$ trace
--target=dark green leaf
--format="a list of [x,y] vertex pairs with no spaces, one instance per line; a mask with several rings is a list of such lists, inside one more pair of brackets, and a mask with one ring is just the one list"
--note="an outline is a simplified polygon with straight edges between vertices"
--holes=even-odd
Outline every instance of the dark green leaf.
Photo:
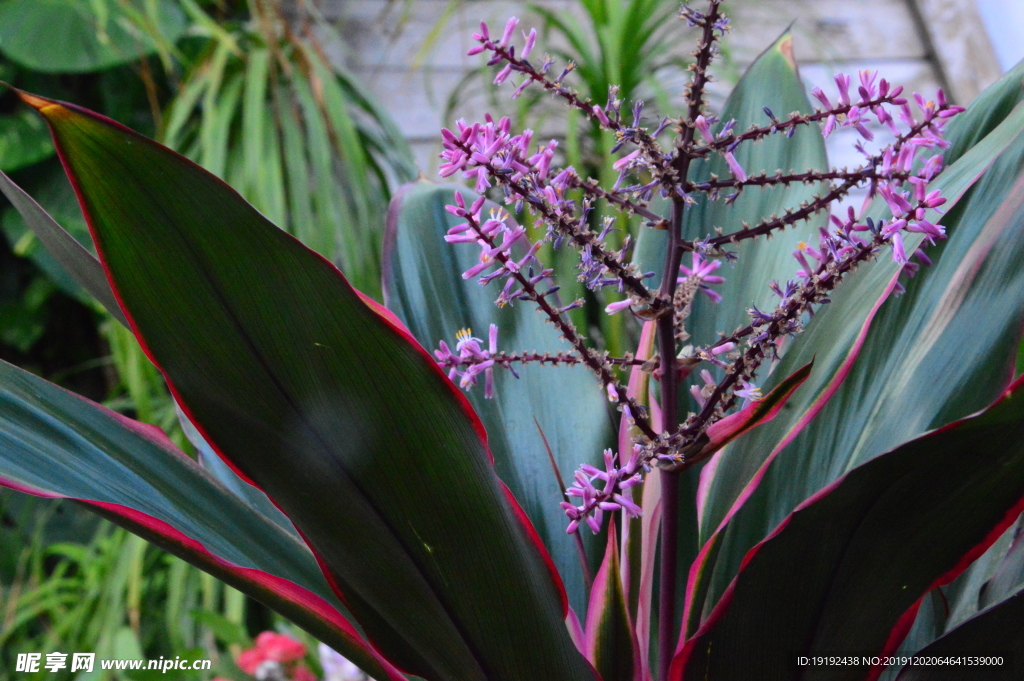
[[898,681],[960,681],[964,679],[982,679],[986,681],[1014,681],[1020,678],[1024,661],[1024,591],[1018,593],[979,614],[918,652],[918,656],[925,658],[959,659],[965,656],[993,657],[1002,658],[998,664],[989,664],[968,668],[954,663],[948,666],[932,665],[907,666],[898,677]]
[[[796,675],[796,655],[857,653],[871,655],[893,651],[909,630],[924,594],[956,577],[1017,519],[1024,505],[1024,396],[1013,392],[1021,387],[1019,382],[991,409],[907,443],[856,468],[803,503],[746,556],[738,575],[697,633],[687,643],[673,664],[674,679],[709,679],[790,678]],[[863,680],[868,668],[863,667],[807,667],[800,676],[804,679]]]
[[130,420],[0,361],[0,484],[32,494],[81,500],[93,510],[139,534],[168,551],[200,567],[278,611],[374,673],[389,677],[348,619],[344,607],[336,600],[308,548],[237,498],[170,443],[159,430]]
[[456,388],[400,325],[366,302],[331,264],[273,225],[222,182],[172,151],[84,109],[22,94],[46,117],[80,196],[97,248],[134,330],[192,420],[211,444],[280,506],[315,550],[332,582],[375,645],[402,669],[432,679],[594,678],[592,671],[576,650],[564,626],[564,592],[536,535],[494,474],[479,421]]

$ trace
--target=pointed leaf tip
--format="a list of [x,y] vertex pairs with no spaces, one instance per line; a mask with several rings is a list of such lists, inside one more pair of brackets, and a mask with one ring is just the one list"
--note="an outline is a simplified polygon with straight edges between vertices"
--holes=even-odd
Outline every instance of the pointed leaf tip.
[[4,84],[11,88],[22,102],[38,111],[46,117],[46,110],[56,107],[62,108],[58,102],[22,91],[4,83]]
[[777,43],[777,49],[795,70],[797,65],[794,52],[792,35],[787,31],[779,40]]

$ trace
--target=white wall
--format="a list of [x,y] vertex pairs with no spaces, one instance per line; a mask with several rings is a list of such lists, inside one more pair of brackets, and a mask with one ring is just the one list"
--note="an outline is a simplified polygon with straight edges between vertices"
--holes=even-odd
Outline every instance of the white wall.
[[978,6],[1004,71],[1009,69],[1024,57],[1024,0],[977,0]]

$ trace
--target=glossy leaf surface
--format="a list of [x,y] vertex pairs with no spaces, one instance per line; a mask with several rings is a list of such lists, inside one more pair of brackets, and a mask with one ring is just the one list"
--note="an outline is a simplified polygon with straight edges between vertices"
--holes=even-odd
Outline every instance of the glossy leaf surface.
[[[602,448],[610,445],[610,412],[599,382],[589,370],[582,367],[516,366],[517,379],[507,370],[495,369],[495,399],[484,399],[482,384],[470,389],[466,394],[484,423],[498,475],[505,481],[524,507],[553,556],[569,592],[571,605],[579,613],[585,612],[586,597],[576,549],[572,538],[564,532],[567,521],[557,502],[562,496],[549,461],[540,429],[548,441],[563,478],[570,481],[580,463],[600,465]],[[461,273],[478,263],[479,248],[470,244],[447,244],[442,237],[458,220],[443,208],[453,201],[454,187],[421,182],[405,186],[391,204],[385,241],[384,288],[387,303],[424,347],[435,348],[442,339],[454,348],[455,332],[468,327],[480,338],[485,338],[491,322],[499,325],[498,349],[511,352],[552,352],[572,350],[527,300],[501,309],[493,303],[503,284],[497,281],[486,287],[462,278]],[[591,555],[600,555],[601,544],[589,541]],[[463,189],[468,202],[476,196]]]
[[6,363],[0,362],[0,485],[41,496],[74,499],[263,602],[356,661],[371,674],[384,674],[383,678],[402,678],[375,655],[350,621],[320,571],[314,557],[298,537],[283,532],[266,517],[247,506],[173,445],[158,429],[125,418]]
[[[856,468],[802,504],[746,556],[737,577],[696,635],[687,642],[673,665],[675,679],[712,679],[787,678],[795,669],[795,655],[857,651],[871,655],[894,650],[913,622],[921,598],[930,590],[955,578],[1013,522],[1024,507],[1024,395],[1012,392],[979,416],[968,418],[903,445]],[[815,667],[802,670],[804,679],[865,679],[866,668]],[[880,666],[867,678],[877,678]]]
[[594,678],[565,631],[563,593],[545,552],[519,508],[494,475],[480,424],[471,408],[421,347],[401,328],[361,297],[331,264],[270,223],[224,183],[177,154],[113,122],[76,107],[24,95],[47,119],[81,201],[101,258],[136,334],[204,439],[279,505],[308,541],[336,589],[375,645],[401,669],[430,679],[512,679],[550,673],[566,679]]

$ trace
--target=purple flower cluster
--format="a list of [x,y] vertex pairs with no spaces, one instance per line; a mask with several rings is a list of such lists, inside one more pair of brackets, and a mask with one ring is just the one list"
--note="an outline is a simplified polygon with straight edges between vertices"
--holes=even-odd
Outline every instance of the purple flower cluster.
[[[859,104],[851,104],[849,75],[836,75],[840,106],[851,107],[840,125],[853,125],[867,140],[873,137],[863,124],[864,103],[886,96],[893,97],[892,104],[899,107],[899,118],[910,130],[902,132],[883,104],[871,109],[880,123],[887,125],[897,137],[896,142],[887,146],[877,155],[867,157],[876,170],[868,200],[877,195],[882,197],[893,215],[890,219],[877,221],[867,218],[859,220],[854,210],[849,207],[845,220],[833,214],[830,218],[832,229],[821,228],[817,250],[801,242],[793,255],[802,268],[796,273],[805,286],[814,280],[827,282],[836,264],[862,253],[864,249],[884,243],[891,245],[893,259],[912,274],[917,266],[908,263],[903,233],[921,233],[930,244],[945,238],[944,228],[926,219],[927,210],[941,207],[946,201],[939,190],[928,191],[927,185],[942,169],[943,156],[936,152],[914,171],[920,151],[945,149],[950,144],[941,136],[946,122],[964,108],[948,105],[942,90],[938,91],[937,102],[929,102],[916,93],[914,97],[924,117],[917,121],[907,99],[898,97],[903,88],[891,88],[884,78],[876,86],[877,72],[860,71]],[[822,133],[827,135],[837,123],[837,115],[830,115]],[[812,92],[824,105],[831,108],[831,102],[819,88]],[[792,293],[795,285],[791,282],[786,289]]]
[[565,492],[568,497],[582,499],[582,504],[577,506],[569,502],[560,503],[570,521],[566,531],[569,535],[576,532],[581,522],[585,522],[596,535],[601,529],[604,512],[624,511],[631,517],[642,517],[642,509],[630,499],[631,493],[626,490],[640,483],[649,468],[644,460],[644,449],[636,445],[627,464],[621,468],[616,465],[615,456],[611,449],[605,449],[603,454],[605,470],[584,463],[575,473],[575,482]]
[[[461,192],[455,192],[455,205],[445,206],[449,212],[468,221],[451,227],[444,238],[447,243],[475,243],[481,248],[478,263],[462,273],[464,279],[479,277],[479,283],[485,285],[498,278],[507,277],[506,283],[497,301],[498,306],[508,305],[523,292],[513,290],[516,282],[515,275],[529,268],[530,263],[536,260],[536,255],[541,246],[540,242],[531,242],[526,236],[526,230],[510,220],[508,214],[500,209],[492,209],[488,218],[482,216],[485,200],[483,196],[477,198],[468,208]],[[531,282],[535,284],[551,275],[550,270],[545,270],[539,275],[531,275]],[[521,244],[525,250],[525,254],[514,258],[511,250]],[[493,271],[486,271],[496,266]]]
[[[616,135],[613,155],[631,145],[611,166],[620,174],[611,188],[580,177],[573,167],[557,167],[558,142],[537,143],[531,130],[513,134],[509,117],[474,123],[459,120],[453,130],[442,130],[441,177],[462,176],[482,195],[469,205],[459,192],[447,210],[465,221],[449,229],[445,241],[479,246],[479,260],[461,275],[484,284],[503,277],[505,283],[495,302],[502,307],[518,300],[534,302],[571,346],[573,361],[593,369],[610,399],[640,433],[627,464],[618,467],[612,451],[604,451],[605,469],[582,465],[566,495],[583,501],[563,504],[573,534],[582,522],[598,533],[605,512],[624,511],[633,518],[642,514],[629,491],[653,465],[693,465],[704,450],[691,447],[734,407],[762,399],[754,378],[765,358],[778,357],[781,340],[802,330],[806,319],[851,269],[888,247],[902,271],[912,276],[919,265],[909,262],[906,239],[918,234],[929,244],[946,237],[943,227],[930,215],[947,201],[928,185],[942,169],[943,130],[948,120],[964,109],[949,104],[940,90],[934,102],[915,94],[909,99],[874,70],[835,77],[837,93],[831,97],[816,87],[811,92],[824,108],[779,118],[765,106],[769,124],[736,131],[736,120],[721,121],[702,108],[707,65],[716,52],[714,41],[730,27],[714,0],[706,13],[683,7],[681,18],[704,31],[688,88],[690,105],[684,118],[662,118],[653,134],[643,127],[643,102],[632,103],[632,125],[627,127],[617,89],[612,86],[605,106],[595,104],[563,83],[575,66],[571,63],[555,78],[550,57],[535,66],[527,60],[536,47],[537,30],[525,34],[517,55],[517,18],[508,20],[500,37],[493,38],[483,22],[469,54],[489,53],[489,65],[501,67],[493,81],[500,85],[516,74],[523,76],[512,97],[534,83]],[[713,288],[726,280],[719,272],[723,261],[739,259],[738,242],[768,236],[830,211],[858,185],[869,189],[864,208],[832,216],[811,245],[801,241],[793,254],[800,267],[792,281],[768,283],[781,300],[774,312],[750,309],[751,323],[706,347],[689,347],[686,324],[698,292],[719,304],[723,295]],[[555,301],[554,272],[538,259],[544,241],[557,248],[567,240],[579,253],[578,278],[591,291],[614,286],[624,299],[606,304],[608,315],[630,309],[638,318],[656,321],[659,357],[678,357],[677,371],[627,357],[608,357],[563,314],[584,304],[581,298],[563,307]],[[868,159],[860,168],[811,170],[802,173],[745,169],[737,157],[737,147],[778,134],[791,137],[801,125],[819,129],[825,137],[846,126],[858,134],[856,148]],[[798,184],[825,186],[822,194],[781,214],[687,242],[679,227],[697,192],[709,201],[733,202],[745,189]],[[644,217],[648,226],[670,230],[668,267],[675,268],[687,250],[693,259],[654,291],[644,283],[653,273],[641,274],[629,262],[630,234],[612,249],[608,238],[620,222],[594,212],[600,202],[627,215]],[[700,410],[681,423],[673,417],[659,434],[617,376],[624,366],[644,367],[667,393],[703,364],[690,391]],[[442,341],[435,355],[465,389],[483,373],[486,397],[492,397],[494,365],[543,360],[534,353],[495,354],[497,327],[492,325],[488,349],[466,329],[459,334],[455,353]],[[720,155],[729,172],[686,182],[691,162]],[[502,193],[505,205],[527,226],[527,210],[536,221],[529,231],[497,207],[484,216],[484,192]],[[870,154],[863,145],[874,140],[873,126],[884,126],[896,140]],[[671,217],[655,213],[650,203],[656,190],[673,204]],[[880,221],[863,215],[877,196],[892,214]],[[656,139],[672,125],[680,134],[666,153]],[[927,256],[919,249],[911,255],[928,265]],[[663,405],[662,415],[677,412]]]
[[[552,140],[531,153],[530,148],[533,133],[529,129],[518,135],[511,135],[508,117],[496,121],[487,113],[485,123],[468,124],[461,120],[457,122],[458,134],[446,129],[442,131],[443,150],[441,157],[445,160],[438,172],[445,177],[461,171],[465,178],[474,180],[476,190],[481,193],[491,186],[489,179],[496,176],[515,184],[525,195],[512,196],[506,185],[506,202],[516,203],[516,211],[522,210],[524,200],[540,211],[547,222],[546,238],[558,249],[566,236],[557,230],[551,218],[563,218],[579,229],[584,229],[592,207],[590,201],[584,201],[580,217],[575,216],[575,203],[567,198],[568,191],[580,183],[573,166],[553,171],[552,166],[557,142]],[[613,285],[623,290],[623,280],[610,270],[605,259],[604,245],[606,238],[613,229],[614,221],[606,220],[603,228],[597,235],[588,233],[584,238],[588,243],[580,248],[580,278],[590,290]],[[464,224],[449,231],[448,242],[468,242],[476,240],[472,234],[463,234],[470,228]],[[493,253],[487,253],[487,247],[478,266],[463,275],[467,278],[475,276],[486,269],[493,260]],[[511,245],[525,234],[525,230],[519,226],[514,232],[506,233],[501,248],[507,252]],[[619,262],[625,262],[631,241],[628,235],[613,256]],[[501,221],[493,218],[485,223],[487,230],[501,231]],[[461,217],[466,212],[464,204],[448,207],[449,211]],[[485,283],[502,274],[500,270],[480,280]],[[536,243],[530,246],[529,260],[541,246]],[[479,208],[469,212],[478,216]],[[602,247],[599,254],[594,246]],[[463,199],[457,195],[457,204]]]
[[456,353],[453,353],[445,341],[440,341],[438,349],[433,352],[440,363],[462,362],[466,364],[466,368],[460,371],[458,366],[453,364],[449,371],[449,378],[453,381],[459,379],[460,388],[466,389],[476,384],[478,376],[483,372],[485,379],[484,397],[489,399],[494,397],[494,368],[495,362],[491,357],[497,350],[498,325],[492,323],[489,328],[488,347],[485,351],[481,345],[482,340],[472,336],[471,330],[467,328],[459,331],[456,336]]
[[[447,128],[442,130],[443,151],[440,156],[445,162],[439,168],[440,177],[448,177],[461,171],[465,178],[474,180],[476,192],[481,193],[492,186],[489,180],[491,175],[498,174],[509,177],[512,181],[518,181],[529,175],[534,182],[542,187],[548,186],[547,180],[557,144],[553,139],[545,146],[541,146],[535,154],[530,153],[533,131],[529,129],[513,137],[510,133],[510,119],[506,116],[496,122],[486,113],[485,123],[468,124],[462,120],[457,121],[458,135]],[[565,177],[561,177],[551,188],[565,189]],[[557,196],[547,197],[554,206],[559,203]]]
[[700,291],[706,295],[715,303],[721,302],[723,296],[709,287],[712,285],[724,283],[725,277],[713,274],[722,266],[722,260],[707,259],[695,250],[692,255],[692,267],[680,265],[679,270],[683,276],[677,277],[677,283],[682,284],[688,281],[696,283]]
[[[515,59],[515,47],[511,43],[518,21],[517,17],[511,17],[507,22],[501,38],[497,43],[492,41],[487,24],[481,20],[480,27],[480,32],[472,35],[480,44],[468,50],[468,56],[473,56],[486,50],[490,50],[498,53],[504,52],[510,61],[494,78],[493,83],[497,85],[505,82],[516,68]],[[519,60],[525,61],[535,46],[537,34],[536,29],[531,29],[529,34],[523,33],[524,44],[519,56]],[[513,98],[517,98],[533,80],[527,78],[515,91]],[[502,59],[499,55],[490,61],[489,65],[499,64]],[[552,64],[547,60],[542,68],[545,74]]]
[[[910,128],[915,128],[918,124],[906,98],[900,96],[903,91],[902,86],[892,87],[885,78],[879,80],[877,71],[863,70],[859,72],[859,85],[855,94],[860,97],[855,102],[851,92],[851,77],[847,74],[837,74],[834,79],[838,89],[838,105],[834,105],[826,94],[819,88],[813,88],[812,93],[829,113],[822,134],[827,137],[838,127],[852,127],[866,140],[874,140],[874,135],[865,125],[872,113],[879,124],[887,126],[894,136],[898,137],[902,134],[888,107],[892,105],[898,107],[900,119]],[[918,140],[904,147],[904,155],[897,159],[896,166],[910,169],[905,157],[915,154],[914,147],[919,144],[925,146],[943,146],[945,143],[941,136],[941,130],[945,120],[959,113],[963,107],[949,106],[940,88],[936,102],[928,102],[920,95],[915,93],[914,98],[924,113],[926,120],[939,119],[935,123],[923,129]]]

